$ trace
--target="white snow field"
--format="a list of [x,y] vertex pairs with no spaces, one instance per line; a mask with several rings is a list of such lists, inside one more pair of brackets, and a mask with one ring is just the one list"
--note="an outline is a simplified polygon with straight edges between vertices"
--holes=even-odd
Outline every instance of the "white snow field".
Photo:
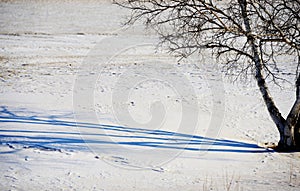
[[[212,190],[300,190],[300,153],[277,153],[258,146],[264,142],[278,142],[277,131],[268,114],[255,83],[250,79],[234,83],[223,75],[217,63],[209,53],[180,61],[162,49],[155,49],[158,39],[155,33],[138,26],[126,30],[120,26],[130,12],[103,0],[48,1],[44,0],[28,1],[0,1],[0,179],[0,190],[94,190],[121,191]],[[272,95],[285,116],[294,101],[294,86],[284,81],[281,88],[271,85]],[[282,75],[292,80],[294,77],[288,72],[293,68],[285,65]]]

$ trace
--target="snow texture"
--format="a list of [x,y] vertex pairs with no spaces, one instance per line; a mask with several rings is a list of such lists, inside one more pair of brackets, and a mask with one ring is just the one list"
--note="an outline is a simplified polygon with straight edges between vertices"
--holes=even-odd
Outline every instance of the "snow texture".
[[[209,53],[178,61],[178,58],[167,53],[164,49],[155,47],[159,39],[153,31],[137,26],[127,29],[121,25],[129,11],[122,9],[108,1],[81,0],[69,1],[0,1],[0,166],[0,190],[128,190],[179,190],[300,190],[300,153],[277,153],[259,146],[263,142],[278,142],[278,133],[268,114],[255,83],[251,79],[234,83],[224,76],[219,65]],[[285,116],[294,100],[294,86],[285,82],[281,89],[276,86],[271,87],[275,100]],[[294,79],[290,72],[284,72],[285,78]],[[291,67],[285,65],[284,71],[288,71]]]

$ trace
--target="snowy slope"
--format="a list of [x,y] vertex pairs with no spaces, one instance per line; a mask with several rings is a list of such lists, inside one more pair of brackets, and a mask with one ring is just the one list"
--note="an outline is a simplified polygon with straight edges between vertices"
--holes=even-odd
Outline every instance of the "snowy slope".
[[[0,164],[0,190],[269,190],[298,190],[300,185],[300,153],[278,153],[256,146],[262,142],[275,142],[279,139],[276,130],[268,115],[255,84],[250,81],[239,83],[233,83],[222,75],[221,70],[215,61],[206,54],[180,61],[162,50],[155,49],[158,40],[156,35],[140,26],[125,30],[120,24],[128,12],[106,1],[78,1],[0,1]],[[287,83],[282,88],[272,87],[274,98],[286,116],[294,98],[293,86]]]

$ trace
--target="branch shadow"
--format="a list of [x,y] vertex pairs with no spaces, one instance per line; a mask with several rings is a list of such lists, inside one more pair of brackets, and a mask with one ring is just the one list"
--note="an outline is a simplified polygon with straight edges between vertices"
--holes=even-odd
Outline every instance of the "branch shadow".
[[[27,148],[30,147],[48,150],[58,150],[63,149],[71,151],[74,150],[88,150],[88,145],[92,144],[105,145],[118,145],[141,147],[148,147],[166,149],[171,149],[193,151],[200,151],[232,153],[257,153],[272,152],[272,151],[262,148],[254,144],[225,139],[219,139],[168,131],[126,127],[122,126],[88,123],[72,121],[73,115],[72,113],[56,115],[44,115],[40,113],[29,111],[24,108],[14,109],[10,109],[5,106],[0,106],[0,124],[15,124],[13,128],[9,125],[0,127],[0,144],[12,145],[13,144],[22,145]],[[34,127],[29,129],[27,125],[31,126],[36,125],[39,127],[37,131]],[[83,130],[88,129],[88,131]]]

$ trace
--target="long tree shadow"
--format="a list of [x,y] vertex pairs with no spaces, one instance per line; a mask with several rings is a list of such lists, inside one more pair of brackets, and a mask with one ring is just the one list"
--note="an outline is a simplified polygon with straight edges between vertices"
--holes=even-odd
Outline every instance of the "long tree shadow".
[[[16,124],[14,127],[1,125],[0,130],[0,143],[5,144],[14,144],[43,149],[48,149],[85,150],[89,148],[86,145],[98,144],[96,145],[115,145],[117,144],[125,146],[152,147],[164,149],[170,149],[194,151],[223,152],[248,153],[252,153],[271,152],[254,144],[224,139],[218,139],[169,131],[127,127],[123,126],[76,122],[72,120],[72,113],[59,115],[44,115],[40,113],[29,111],[25,109],[18,109],[10,110],[5,106],[0,106],[0,122],[3,124]],[[38,130],[28,127],[28,125],[39,125]],[[46,125],[49,128],[45,128],[40,125]],[[71,127],[72,130],[66,129]],[[67,118],[69,120],[63,120]]]

